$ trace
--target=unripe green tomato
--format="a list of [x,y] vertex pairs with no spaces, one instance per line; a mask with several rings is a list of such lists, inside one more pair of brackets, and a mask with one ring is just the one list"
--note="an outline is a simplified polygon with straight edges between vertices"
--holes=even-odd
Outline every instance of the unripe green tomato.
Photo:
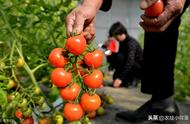
[[44,110],[46,107],[46,103],[43,103],[40,107],[41,110]]
[[24,116],[29,117],[32,115],[32,109],[31,108],[27,108],[26,112],[25,110],[24,112]]
[[9,95],[7,95],[8,102],[9,101],[10,101],[14,99],[15,99],[15,95],[11,94]]
[[15,81],[11,80],[9,80],[7,85],[7,89],[13,89],[11,88],[16,87],[17,83],[16,85]]
[[18,58],[17,60],[16,67],[20,68],[24,67],[25,63],[24,59],[22,58]]
[[40,105],[42,105],[44,102],[44,97],[42,96],[40,96],[39,100],[36,102]]
[[38,87],[35,87],[34,90],[34,94],[39,95],[41,91],[42,90]]
[[100,116],[105,114],[105,109],[103,107],[99,107],[96,111],[97,115],[99,115]]
[[21,107],[19,108],[27,106],[27,100],[28,99],[24,98],[19,102],[18,107]]
[[56,124],[62,124],[64,121],[63,117],[60,115],[56,115],[55,118]]
[[0,69],[4,69],[6,65],[4,62],[0,62]]

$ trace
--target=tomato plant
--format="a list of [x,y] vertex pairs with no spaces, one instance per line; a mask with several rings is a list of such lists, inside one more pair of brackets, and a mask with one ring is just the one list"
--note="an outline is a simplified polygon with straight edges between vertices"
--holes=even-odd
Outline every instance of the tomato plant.
[[103,75],[101,71],[99,70],[95,70],[91,73],[93,74],[91,74],[84,76],[84,81],[85,85],[89,87],[90,88],[100,88],[103,82]]
[[66,86],[71,82],[72,78],[72,74],[70,72],[66,72],[63,68],[57,68],[53,70],[51,74],[51,80],[53,84],[59,87],[65,87]]
[[[9,118],[13,119],[17,117],[21,118],[21,111],[23,118],[18,120],[20,124],[26,117],[24,116],[34,114],[37,119],[41,118],[47,115],[47,113],[44,113],[40,108],[46,106],[51,109],[49,113],[54,113],[59,110],[57,110],[56,106],[53,106],[52,102],[46,94],[48,94],[52,87],[49,76],[52,68],[48,63],[49,52],[56,48],[63,48],[66,40],[65,18],[70,11],[77,5],[77,0],[63,0],[65,1],[57,0],[53,1],[49,0],[18,0],[20,1],[1,0],[0,3],[0,47],[0,118]],[[45,81],[43,77],[48,77]],[[20,114],[16,109],[20,110]],[[59,92],[56,93],[59,95]]]
[[96,94],[91,95],[88,93],[84,93],[81,97],[80,103],[81,105],[84,110],[84,111],[91,112],[96,110],[100,107],[101,103],[101,101],[100,97]]
[[83,53],[86,48],[86,40],[83,35],[76,35],[78,36],[74,36],[67,39],[66,43],[66,47],[70,53],[73,53],[75,55],[79,55]]
[[60,89],[60,93],[61,97],[65,100],[75,100],[76,97],[77,99],[77,95],[78,97],[81,89],[79,85],[77,83],[73,83],[72,85],[65,88]]
[[157,0],[156,2],[145,10],[145,14],[150,17],[157,17],[163,12],[164,8],[164,4],[162,0]]
[[63,49],[64,48],[56,48],[52,50],[49,56],[49,60],[50,64],[56,67],[64,67],[64,66],[67,62],[66,58],[62,55]]
[[[14,1],[1,0],[0,3],[0,56],[0,118],[17,118],[18,123],[32,123],[31,119],[33,114],[40,124],[46,124],[55,123],[59,124],[63,123],[63,117],[70,121],[75,121],[82,124],[83,120],[89,120],[83,111],[89,111],[97,109],[101,101],[94,103],[87,101],[91,105],[83,110],[83,108],[79,103],[83,103],[83,107],[87,103],[83,102],[85,94],[90,94],[89,98],[96,100],[98,100],[98,96],[96,96],[95,89],[100,87],[104,76],[100,70],[93,70],[101,66],[103,59],[101,51],[96,49],[91,43],[88,43],[82,34],[76,35],[69,38],[66,37],[65,18],[68,12],[70,12],[76,5],[78,1],[72,0],[54,0],[56,1],[48,0],[18,0]],[[58,107],[53,104],[59,97],[60,96],[64,99]],[[64,107],[64,111],[62,112],[60,107]],[[94,62],[89,60],[93,58]],[[95,83],[90,81],[94,79]],[[88,57],[88,54],[93,55]]]
[[89,66],[91,66],[95,68],[100,67],[98,66],[102,65],[103,59],[103,52],[100,50],[96,49],[95,51],[91,52],[87,52],[84,57],[84,59],[85,63]]
[[78,104],[66,103],[64,107],[64,117],[69,121],[75,121],[80,120],[84,113],[82,108],[80,104]]

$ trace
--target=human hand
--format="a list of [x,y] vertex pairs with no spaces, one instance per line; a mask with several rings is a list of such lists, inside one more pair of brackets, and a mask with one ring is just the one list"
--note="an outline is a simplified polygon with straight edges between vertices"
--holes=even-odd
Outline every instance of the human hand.
[[118,78],[114,80],[113,87],[116,87],[117,88],[118,86],[119,88],[122,82],[122,80],[121,80]]
[[[185,0],[165,0],[164,3],[165,1],[164,5],[165,4],[164,10],[158,17],[154,18],[150,17],[152,18],[145,16],[147,15],[141,15],[142,21],[141,20],[140,24],[145,31],[148,32],[162,32],[166,30],[167,28],[176,17],[182,12],[185,2]],[[142,4],[143,1],[145,2],[146,1],[151,1],[151,0],[142,0],[141,5],[140,3],[140,7],[141,9],[145,9],[150,6],[148,5],[152,2],[148,2],[150,3],[146,5],[147,4]],[[153,0],[152,1],[156,1],[157,0]]]
[[72,11],[69,14],[66,18],[66,24],[67,32],[67,36],[70,37],[70,34],[73,32],[78,34],[83,33],[83,34],[87,40],[88,40],[92,39],[95,33],[95,19],[96,13],[99,9],[102,3],[102,0],[94,0],[88,1],[90,0],[84,0],[83,4],[77,7]]

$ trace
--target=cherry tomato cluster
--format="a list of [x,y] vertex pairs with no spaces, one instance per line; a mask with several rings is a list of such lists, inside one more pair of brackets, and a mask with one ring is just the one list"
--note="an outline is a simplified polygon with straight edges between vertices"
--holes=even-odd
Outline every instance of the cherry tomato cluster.
[[65,102],[64,106],[63,111],[64,116],[67,121],[82,121],[82,119],[86,118],[86,115],[91,112],[95,111],[99,108],[101,104],[101,100],[100,96],[96,93],[96,88],[98,88],[102,87],[103,79],[103,74],[99,68],[102,65],[104,56],[102,51],[94,48],[92,44],[88,44],[86,40],[82,34],[74,36],[73,36],[67,39],[66,43],[64,48],[56,48],[52,50],[48,58],[51,65],[55,67],[52,71],[50,76],[52,84],[58,87],[60,92],[60,96],[62,97]]

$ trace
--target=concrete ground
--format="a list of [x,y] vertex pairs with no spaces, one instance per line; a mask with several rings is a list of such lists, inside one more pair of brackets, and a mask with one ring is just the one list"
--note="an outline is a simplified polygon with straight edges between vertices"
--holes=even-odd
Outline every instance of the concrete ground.
[[[146,95],[141,93],[139,88],[134,88],[130,89],[124,88],[119,88],[105,87],[99,90],[101,91],[99,92],[103,91],[108,94],[112,95],[112,96],[114,100],[114,104],[111,105],[106,108],[105,109],[106,112],[105,115],[98,117],[95,118],[97,119],[92,120],[92,124],[151,124],[151,122],[149,121],[138,123],[137,123],[123,122],[125,121],[119,122],[114,119],[117,112],[128,110],[135,110],[150,98],[150,96]],[[182,116],[185,116],[189,118],[188,121],[178,121],[177,124],[190,124],[190,102],[177,102],[178,105]]]

